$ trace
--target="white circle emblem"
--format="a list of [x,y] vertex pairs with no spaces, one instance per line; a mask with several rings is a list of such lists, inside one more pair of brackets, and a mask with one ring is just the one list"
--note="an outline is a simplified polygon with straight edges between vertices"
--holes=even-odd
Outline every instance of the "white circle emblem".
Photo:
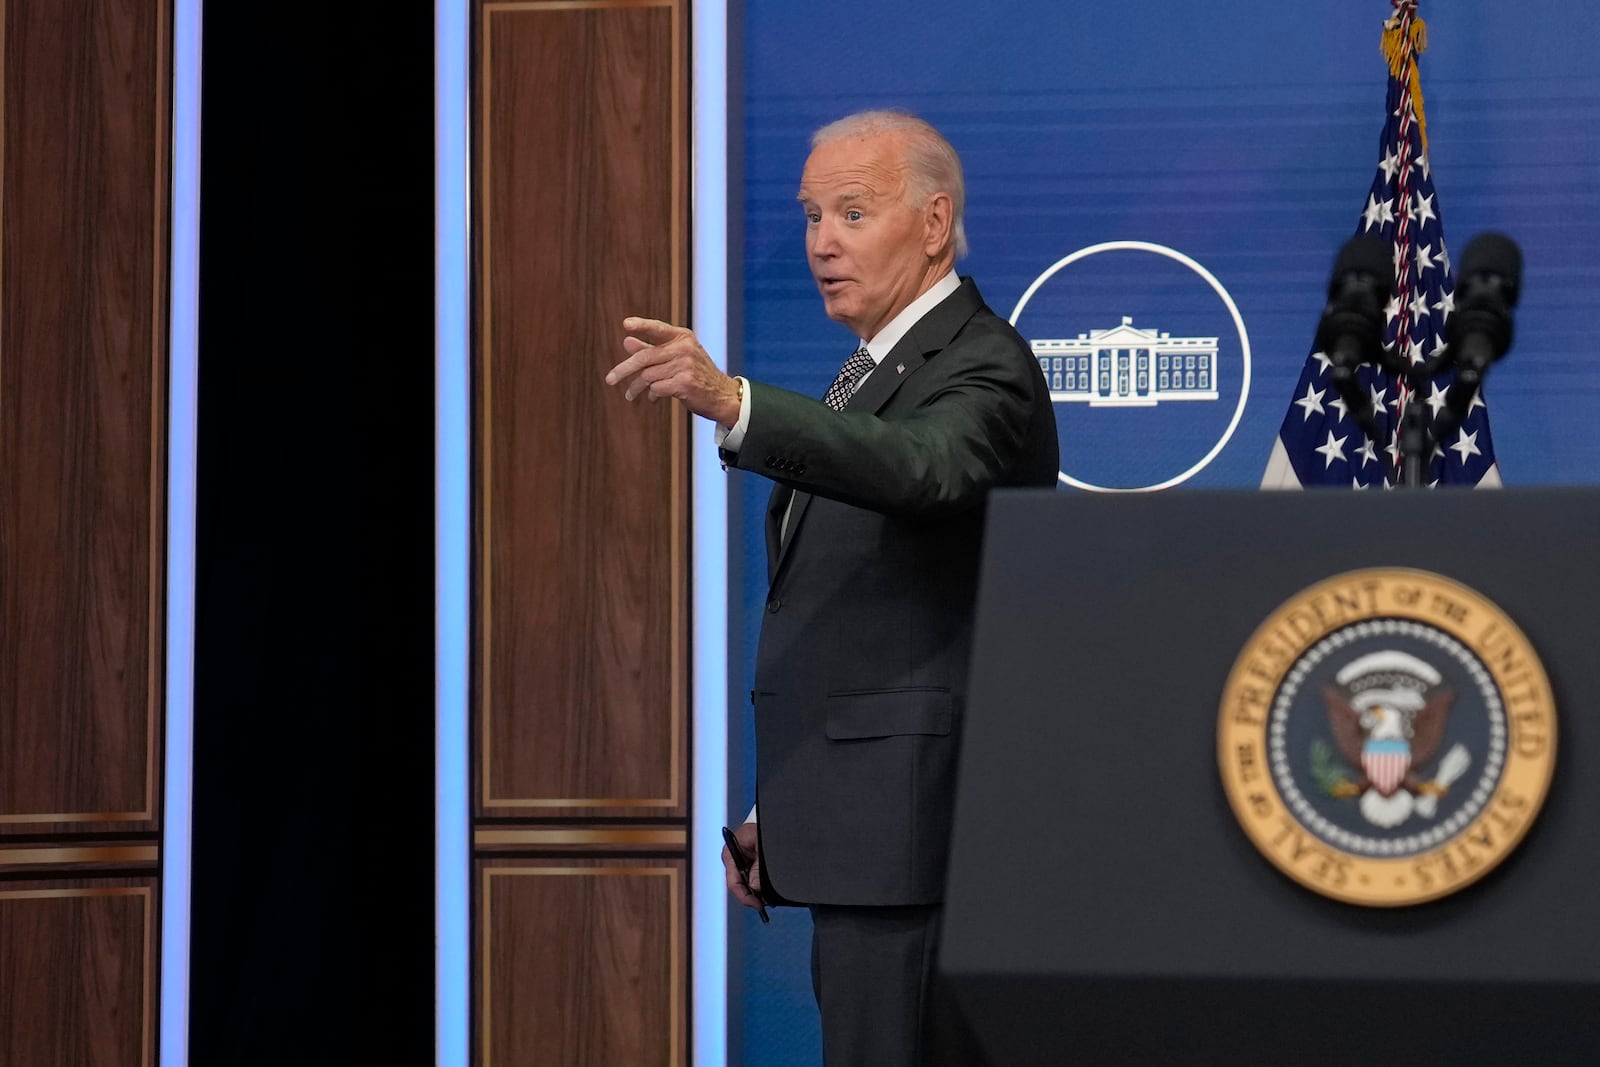
[[1113,487],[1098,485],[1075,478],[1063,471],[1057,473],[1062,483],[1081,489],[1099,492],[1146,492],[1166,489],[1188,480],[1211,463],[1227,444],[1241,419],[1248,399],[1251,374],[1251,349],[1244,321],[1234,300],[1217,278],[1194,259],[1167,246],[1144,241],[1114,241],[1089,246],[1078,250],[1059,260],[1038,277],[1023,294],[1008,319],[1015,327],[1030,299],[1054,275],[1073,263],[1104,252],[1123,251],[1147,252],[1174,260],[1194,272],[1212,288],[1226,307],[1236,328],[1241,348],[1243,369],[1238,401],[1226,429],[1210,450],[1196,463],[1176,476],[1154,484],[1131,487]]

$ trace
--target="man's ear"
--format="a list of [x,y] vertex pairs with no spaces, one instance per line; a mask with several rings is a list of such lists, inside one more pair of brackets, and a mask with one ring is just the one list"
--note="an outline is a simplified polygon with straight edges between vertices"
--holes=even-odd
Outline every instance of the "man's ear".
[[948,192],[934,192],[923,206],[925,233],[924,253],[931,258],[936,257],[948,247],[953,239],[953,204]]

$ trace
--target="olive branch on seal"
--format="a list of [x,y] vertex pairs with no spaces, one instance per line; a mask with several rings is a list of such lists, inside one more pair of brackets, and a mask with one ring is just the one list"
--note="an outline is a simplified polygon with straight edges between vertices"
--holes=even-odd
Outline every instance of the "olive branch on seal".
[[1310,772],[1313,779],[1320,789],[1329,796],[1344,798],[1359,792],[1355,783],[1343,774],[1341,768],[1342,764],[1335,756],[1331,747],[1324,739],[1318,738],[1312,742],[1310,756],[1311,763]]

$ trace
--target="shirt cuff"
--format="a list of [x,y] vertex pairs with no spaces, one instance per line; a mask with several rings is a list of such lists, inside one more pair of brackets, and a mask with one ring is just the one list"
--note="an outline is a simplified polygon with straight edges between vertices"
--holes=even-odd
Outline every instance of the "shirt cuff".
[[738,419],[732,428],[725,429],[719,425],[715,428],[715,441],[718,448],[729,453],[737,453],[748,428],[751,400],[751,390],[749,381],[742,377],[738,377],[741,387],[740,413]]

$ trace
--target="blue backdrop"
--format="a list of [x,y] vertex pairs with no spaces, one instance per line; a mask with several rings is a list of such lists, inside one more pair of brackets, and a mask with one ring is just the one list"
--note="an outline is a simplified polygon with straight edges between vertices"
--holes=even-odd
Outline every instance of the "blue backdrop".
[[[1169,248],[1203,267],[1235,303],[1251,353],[1248,392],[1244,388],[1242,337],[1216,288],[1174,257],[1129,251],[1083,257],[1042,285],[1018,321],[1026,336],[1069,338],[1120,324],[1218,340],[1217,401],[1120,412],[1058,403],[1066,471],[1102,486],[1146,485],[1183,474],[1215,446],[1238,411],[1231,435],[1185,487],[1256,486],[1310,346],[1335,250],[1353,232],[1377,163],[1387,72],[1378,45],[1389,3],[1337,0],[1281,6],[1225,0],[1200,5],[1160,0],[1094,6],[1018,0],[792,4],[755,0],[732,19],[743,28],[742,87],[735,83],[735,232],[742,226],[742,265],[735,259],[736,365],[755,378],[820,396],[853,340],[825,318],[803,258],[803,217],[793,197],[812,129],[861,107],[903,106],[929,119],[951,139],[966,164],[971,255],[959,265],[1003,316],[1057,260],[1100,242],[1145,242]],[[1600,329],[1600,78],[1593,73],[1600,17],[1590,5],[1535,6],[1456,0],[1421,6],[1431,45],[1420,61],[1438,213],[1455,263],[1472,236],[1490,229],[1508,233],[1522,246],[1526,267],[1513,351],[1491,374],[1487,391],[1500,470],[1507,485],[1594,483],[1600,451],[1588,421],[1600,388],[1590,344]],[[770,928],[736,915],[731,943],[730,1061],[777,1065],[821,1062],[808,979],[809,919],[780,908]],[[732,585],[738,612],[730,650],[735,693],[747,692],[764,594],[762,511],[768,484],[745,475],[734,481]],[[729,762],[744,773],[730,788],[730,811],[743,812],[753,792],[748,705],[735,701]]]

